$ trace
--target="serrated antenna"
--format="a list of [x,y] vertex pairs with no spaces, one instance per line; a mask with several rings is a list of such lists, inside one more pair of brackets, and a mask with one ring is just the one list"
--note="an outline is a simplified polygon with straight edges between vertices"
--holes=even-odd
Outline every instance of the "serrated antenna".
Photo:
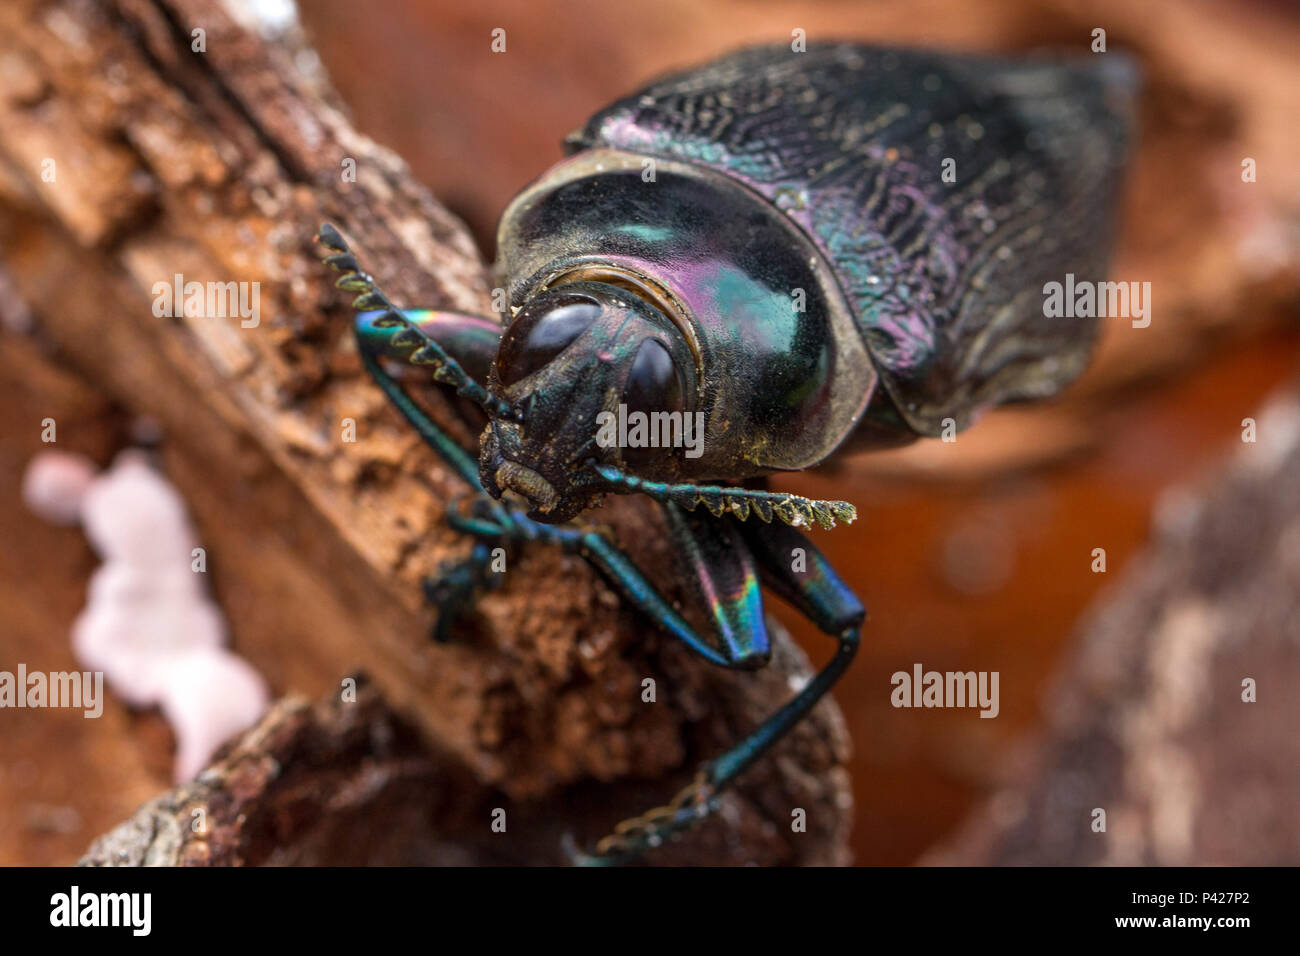
[[359,293],[351,304],[358,312],[381,311],[385,313],[372,323],[377,328],[404,328],[392,340],[395,345],[408,347],[413,350],[406,360],[412,364],[429,367],[436,381],[453,387],[458,393],[483,408],[490,417],[514,420],[517,415],[510,404],[494,396],[471,376],[432,338],[416,325],[404,317],[383,292],[370,274],[361,269],[343,237],[331,223],[323,223],[320,228],[316,239],[332,253],[322,258],[324,265],[341,274],[335,283],[336,288]]
[[770,524],[774,518],[794,527],[805,527],[815,523],[825,529],[834,528],[837,521],[852,523],[857,517],[856,508],[848,502],[809,499],[798,495],[726,486],[689,484],[673,484],[646,480],[627,474],[612,466],[593,463],[591,467],[607,482],[629,492],[640,493],[660,502],[670,503],[691,512],[701,505],[717,518],[728,513],[743,521],[753,517]]

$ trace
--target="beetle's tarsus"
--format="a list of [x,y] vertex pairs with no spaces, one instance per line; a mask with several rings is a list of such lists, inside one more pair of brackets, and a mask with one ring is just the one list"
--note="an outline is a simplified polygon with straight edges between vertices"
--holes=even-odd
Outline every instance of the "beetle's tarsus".
[[486,542],[480,540],[475,542],[469,555],[465,559],[443,562],[436,576],[425,577],[422,583],[426,600],[440,612],[430,637],[437,643],[448,643],[452,640],[451,629],[469,609],[480,592],[499,588],[502,576],[489,571],[493,551]]
[[579,846],[572,833],[566,831],[561,838],[561,849],[569,864],[576,867],[607,867],[621,865],[632,859],[617,859],[611,856],[605,856],[588,853]]
[[616,865],[634,860],[647,850],[659,847],[670,837],[695,826],[716,810],[719,804],[719,795],[712,782],[710,765],[706,764],[698,772],[691,784],[681,790],[669,803],[618,823],[613,832],[597,842],[595,855],[584,855],[579,865]]

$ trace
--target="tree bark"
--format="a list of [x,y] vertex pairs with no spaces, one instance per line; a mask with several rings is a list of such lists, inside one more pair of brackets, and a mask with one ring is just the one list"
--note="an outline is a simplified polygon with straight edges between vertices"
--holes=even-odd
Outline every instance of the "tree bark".
[[[496,837],[477,823],[491,813],[486,792],[453,763],[435,757],[413,728],[387,709],[373,687],[361,686],[355,701],[330,700],[313,706],[298,696],[282,699],[265,718],[197,778],[144,804],[131,819],[94,842],[78,865],[93,866],[294,865],[473,865],[499,863],[519,857],[503,848],[518,841]],[[546,851],[534,826],[524,840],[543,859]]]
[[[228,612],[237,649],[261,668],[276,688],[320,699],[337,693],[340,678],[359,667],[435,753],[441,775],[468,782],[457,793],[454,817],[466,847],[489,831],[488,815],[455,817],[504,800],[551,837],[558,819],[582,839],[663,800],[691,775],[695,762],[717,754],[790,696],[790,687],[809,673],[804,657],[782,631],[772,666],[757,674],[719,673],[660,636],[580,561],[545,548],[529,548],[452,647],[426,640],[435,613],[422,605],[420,580],[468,546],[442,522],[445,504],[462,490],[363,376],[349,330],[348,296],[333,289],[312,239],[321,220],[337,222],[390,295],[402,303],[490,313],[489,277],[465,229],[411,178],[403,162],[354,130],[300,35],[238,22],[215,0],[17,1],[0,5],[0,251],[35,328],[3,332],[6,349],[21,336],[164,433],[163,452],[169,474],[190,502],[208,548],[217,597]],[[850,801],[843,764],[848,742],[837,708],[828,702],[746,777],[710,824],[652,857],[664,862],[844,863]],[[260,321],[154,315],[157,284],[257,282]],[[262,746],[292,780],[303,749],[276,750],[286,735],[347,733],[381,718],[284,703],[236,753]],[[670,590],[672,565],[654,509],[631,500],[598,512]],[[493,857],[518,862],[555,860],[559,844],[523,837]],[[276,848],[198,854],[209,862],[271,860]],[[448,427],[473,438],[431,388],[430,405]],[[641,703],[641,680],[656,678],[658,703]],[[790,833],[791,810],[807,810],[807,833]],[[339,752],[353,757],[368,751],[351,736]],[[348,419],[356,423],[356,441],[343,440]]]

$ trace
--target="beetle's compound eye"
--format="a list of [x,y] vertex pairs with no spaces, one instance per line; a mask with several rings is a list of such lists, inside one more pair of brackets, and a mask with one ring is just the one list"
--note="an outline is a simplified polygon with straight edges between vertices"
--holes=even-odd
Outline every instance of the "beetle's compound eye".
[[[642,412],[648,415],[658,412],[681,413],[685,411],[684,392],[681,374],[667,348],[656,339],[646,339],[639,348],[626,384],[623,397],[628,413]],[[660,448],[643,447],[630,447],[624,450],[623,458],[630,464],[642,464],[664,455]]]
[[683,390],[680,374],[667,348],[657,340],[647,339],[639,348],[625,387],[624,399],[629,412],[682,412],[684,408]]
[[524,307],[511,326],[500,347],[497,362],[498,376],[501,384],[508,387],[539,370],[563,351],[590,326],[601,313],[601,307],[595,299],[583,295],[568,294],[549,298],[542,302],[532,303]]

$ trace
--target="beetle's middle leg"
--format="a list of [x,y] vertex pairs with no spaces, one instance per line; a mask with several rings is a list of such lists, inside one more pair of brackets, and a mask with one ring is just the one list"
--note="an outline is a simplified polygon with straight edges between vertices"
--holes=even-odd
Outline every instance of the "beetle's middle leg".
[[625,822],[598,844],[596,856],[570,851],[576,863],[599,865],[625,863],[706,817],[716,807],[719,792],[773,746],[811,710],[840,677],[854,657],[865,612],[860,602],[811,542],[793,528],[778,523],[754,526],[731,518],[700,515],[669,505],[665,509],[675,548],[689,570],[687,579],[709,612],[708,635],[699,633],[656,588],[622,549],[602,532],[574,525],[549,525],[535,522],[514,508],[505,509],[504,518],[483,508],[480,514],[452,511],[447,518],[453,528],[478,539],[478,545],[528,540],[551,543],[582,556],[608,579],[629,602],[669,635],[677,638],[710,663],[731,669],[754,669],[766,663],[771,653],[759,587],[759,578],[839,643],[834,657],[795,696],[731,749],[702,767],[693,782],[667,804]]
[[574,525],[548,525],[534,522],[521,512],[510,509],[511,524],[505,527],[491,516],[456,515],[449,518],[455,528],[483,540],[540,540],[581,555],[610,581],[629,602],[669,635],[677,638],[710,663],[731,669],[754,669],[766,663],[771,650],[764,620],[759,577],[838,642],[836,654],[801,691],[735,746],[701,768],[694,781],[668,804],[625,822],[598,844],[596,856],[570,852],[576,863],[600,865],[630,861],[674,833],[694,825],[716,808],[718,793],[777,742],[814,707],[846,669],[857,651],[859,630],[866,611],[814,545],[794,528],[779,524],[751,526],[734,518],[700,515],[669,505],[665,509],[675,548],[689,570],[688,581],[709,612],[708,634],[699,633],[665,598],[618,545],[599,531]]
[[838,642],[834,656],[793,698],[727,752],[702,766],[695,780],[666,805],[623,823],[597,845],[597,855],[571,854],[578,863],[600,865],[630,861],[671,834],[692,826],[716,807],[718,792],[756,761],[812,710],[848,667],[856,653],[865,609],[823,556],[801,533],[786,525],[752,525],[729,518],[696,517],[669,506],[668,512],[674,540],[690,567],[696,591],[705,599],[722,653],[703,640],[644,579],[627,557],[605,539],[584,539],[583,555],[607,574],[626,596],[665,630],[678,637],[707,659],[727,667],[754,667],[767,661],[768,647],[755,566],[766,584]]

